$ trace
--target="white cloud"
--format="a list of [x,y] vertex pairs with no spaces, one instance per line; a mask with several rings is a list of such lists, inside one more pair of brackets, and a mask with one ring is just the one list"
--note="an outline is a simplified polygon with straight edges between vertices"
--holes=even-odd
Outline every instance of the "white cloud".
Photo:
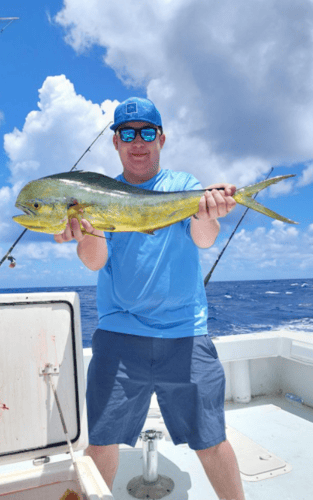
[[305,186],[312,183],[313,181],[313,163],[308,163],[310,164],[307,164],[305,169],[302,171],[302,175],[298,182],[298,186],[300,187]]
[[36,243],[32,243],[22,244],[18,245],[14,251],[14,256],[18,262],[24,262],[30,260],[38,260],[47,262],[56,259],[63,259],[72,260],[77,257],[76,249],[76,245],[72,243],[67,243],[59,244],[52,242],[44,242],[42,243],[38,242]]
[[[273,271],[276,278],[289,278],[291,274],[295,277],[311,274],[313,270],[313,249],[312,224],[302,231],[276,220],[271,223],[271,229],[260,227],[253,230],[241,229],[234,237],[213,274],[213,279],[231,279],[235,280],[250,279],[273,279]],[[216,255],[211,254],[211,249],[202,251],[201,258],[204,276],[208,273],[216,259]],[[226,242],[220,236],[214,249],[218,249],[217,256],[221,252]]]
[[258,228],[254,231],[250,231],[243,229],[233,237],[237,248],[237,252],[243,255],[246,255],[248,259],[257,261],[271,260],[276,258],[283,259],[289,259],[292,252],[300,250],[299,243],[299,230],[293,227],[276,220],[272,221],[272,228],[266,232],[265,228]]
[[[231,265],[240,268],[243,263],[249,268],[260,269],[266,268],[269,266],[288,270],[293,269],[297,266],[312,265],[312,251],[313,239],[309,237],[312,232],[310,225],[305,231],[301,232],[296,228],[287,224],[274,220],[268,230],[263,227],[259,227],[254,230],[241,229],[234,237],[223,259],[231,259]],[[219,252],[223,248],[225,241],[218,243]]]
[[0,235],[1,237],[5,237],[8,233],[10,229],[10,224],[9,224],[5,222],[0,222]]
[[295,182],[294,180],[283,180],[285,181],[280,181],[280,182],[271,186],[270,187],[267,193],[268,194],[272,197],[278,197],[284,195],[286,195],[292,192],[294,188]]
[[299,235],[299,231],[296,227],[292,226],[289,225],[275,219],[272,223],[272,228],[268,233],[269,237],[273,238],[278,239],[282,242],[283,241],[290,241],[297,238]]
[[[293,1],[266,0],[262,2],[198,0],[152,1],[120,0],[117,4],[100,0],[67,0],[55,20],[66,29],[66,41],[78,52],[87,50],[94,44],[104,47],[104,59],[124,82],[146,87],[148,95],[159,107],[168,131],[180,145],[188,141],[194,154],[181,163],[186,170],[188,160],[201,170],[206,169],[208,179],[211,175],[210,169],[217,169],[232,182],[236,181],[233,171],[235,161],[242,162],[239,175],[244,176],[246,160],[253,159],[250,176],[255,178],[273,163],[301,161],[313,157],[311,134],[313,123],[313,91],[311,80],[313,70],[312,47],[312,32],[313,6],[310,0],[295,5]],[[174,156],[173,151],[164,157],[169,159]]]
[[0,207],[5,206],[11,201],[11,189],[7,186],[5,186],[0,189]]
[[266,260],[260,263],[259,263],[258,267],[261,269],[275,268],[277,267],[277,263],[276,259],[272,259],[274,260]]
[[1,126],[5,119],[4,113],[0,110],[0,126]]
[[[105,101],[101,106],[88,101],[82,95],[77,95],[73,85],[64,75],[47,78],[39,92],[38,110],[31,111],[27,116],[22,131],[15,128],[13,132],[4,135],[4,148],[10,160],[11,180],[13,184],[18,180],[23,182],[54,173],[69,170],[108,122],[112,119],[114,108],[118,102]],[[110,175],[114,171],[117,161],[112,160],[113,155],[112,148],[108,147],[111,140],[111,134],[101,136],[98,143],[88,154],[81,163],[79,168],[101,171]]]

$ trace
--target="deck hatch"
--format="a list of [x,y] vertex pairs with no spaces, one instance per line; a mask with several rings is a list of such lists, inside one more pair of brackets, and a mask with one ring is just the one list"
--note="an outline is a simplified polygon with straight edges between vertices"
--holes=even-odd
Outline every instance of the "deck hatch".
[[227,426],[226,429],[227,436],[235,452],[237,459],[242,479],[246,481],[259,481],[265,479],[272,478],[276,476],[290,472],[292,467],[283,460],[267,450],[234,428]]

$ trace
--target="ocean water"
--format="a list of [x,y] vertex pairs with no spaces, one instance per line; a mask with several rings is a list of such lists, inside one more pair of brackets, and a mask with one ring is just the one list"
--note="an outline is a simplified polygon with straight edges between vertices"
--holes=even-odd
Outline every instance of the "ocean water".
[[[206,289],[208,304],[208,331],[211,336],[218,336],[276,330],[282,328],[313,333],[313,279],[294,280],[238,281],[224,282],[209,282]],[[83,286],[81,287],[40,288],[0,289],[0,293],[25,293],[49,291],[75,291],[80,295],[83,347],[90,347],[92,335],[97,325],[96,286]]]

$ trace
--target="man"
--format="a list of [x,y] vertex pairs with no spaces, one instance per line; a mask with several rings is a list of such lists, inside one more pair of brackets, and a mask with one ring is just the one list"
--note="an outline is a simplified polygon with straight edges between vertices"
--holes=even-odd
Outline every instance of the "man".
[[[152,235],[136,233],[105,233],[106,239],[83,235],[77,220],[72,220],[72,228],[68,224],[63,234],[54,236],[59,243],[76,238],[78,256],[89,269],[99,270],[97,293],[99,324],[92,340],[93,356],[89,366],[87,388],[89,443],[86,453],[91,456],[111,489],[118,466],[118,444],[124,443],[134,446],[142,429],[148,411],[151,394],[156,393],[165,423],[175,444],[188,443],[196,452],[219,498],[227,500],[243,500],[244,496],[235,455],[225,435],[224,407],[225,376],[213,343],[207,333],[207,305],[197,248],[208,248],[214,243],[219,231],[218,218],[226,216],[235,206],[234,198],[235,186],[226,183],[209,187],[223,187],[223,190],[206,191],[199,202],[199,211],[196,216],[157,231]],[[152,102],[146,99],[130,98],[116,107],[112,128],[114,132],[113,143],[123,165],[123,173],[116,178],[120,181],[155,191],[181,191],[201,188],[199,182],[190,174],[161,169],[159,159],[165,141],[160,114]],[[87,231],[100,236],[102,232],[94,229],[87,220],[82,220],[82,225]]]

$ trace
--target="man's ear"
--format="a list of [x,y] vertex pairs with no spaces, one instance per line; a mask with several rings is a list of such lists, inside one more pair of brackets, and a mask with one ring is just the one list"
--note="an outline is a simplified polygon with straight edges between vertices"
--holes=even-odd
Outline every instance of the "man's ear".
[[165,134],[163,133],[160,137],[160,142],[161,148],[163,148],[166,138]]
[[116,134],[114,134],[113,137],[113,143],[116,150],[118,150],[118,142]]

